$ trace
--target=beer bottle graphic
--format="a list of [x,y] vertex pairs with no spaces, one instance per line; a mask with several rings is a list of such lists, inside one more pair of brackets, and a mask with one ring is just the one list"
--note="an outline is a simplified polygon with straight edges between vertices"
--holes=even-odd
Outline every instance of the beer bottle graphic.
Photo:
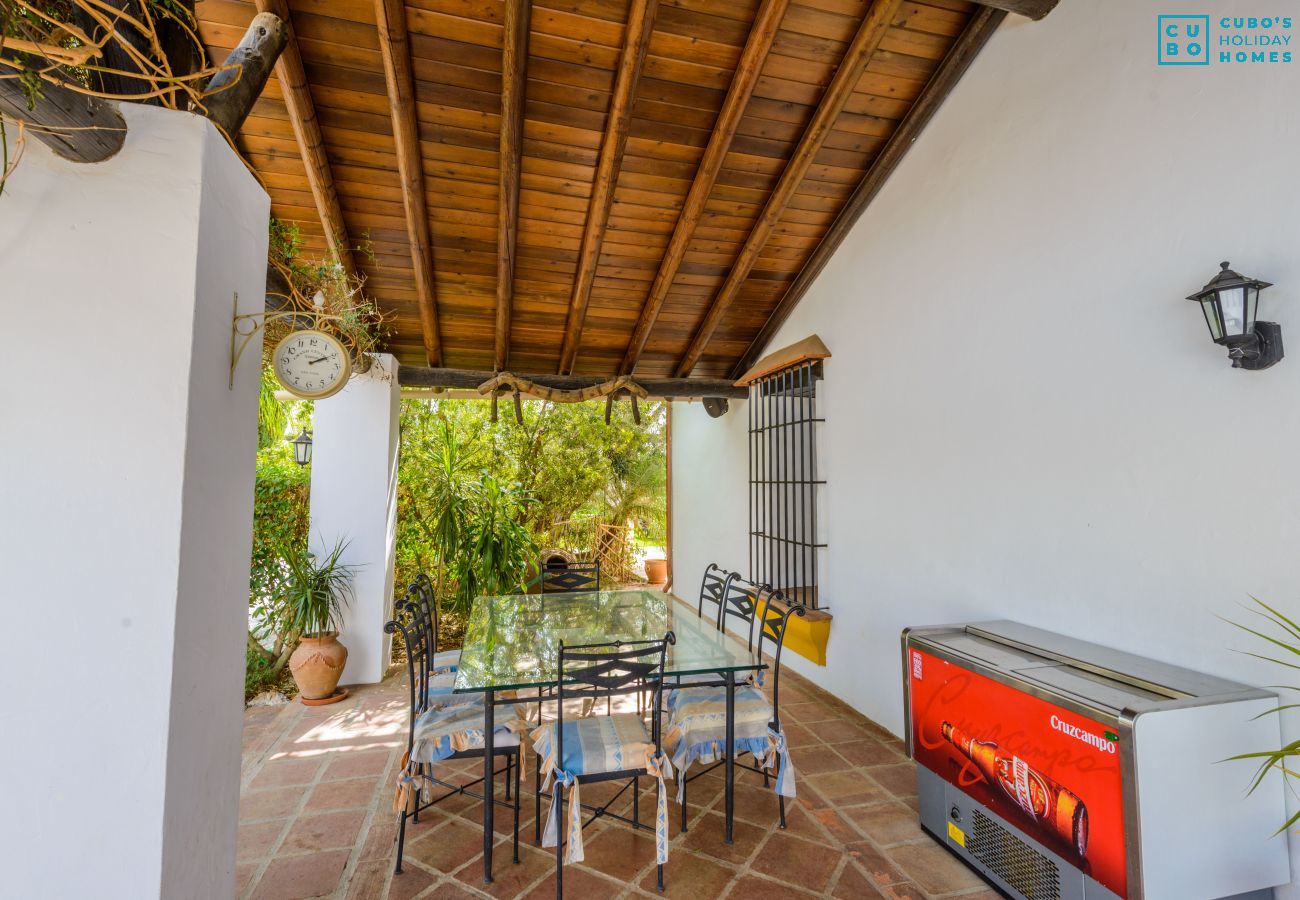
[[1085,805],[1077,795],[1034,769],[1017,757],[1000,751],[996,743],[975,740],[945,720],[941,726],[942,736],[960,750],[978,769],[990,784],[994,784],[1027,815],[1037,824],[1075,850],[1081,859],[1086,857],[1088,834],[1088,817]]

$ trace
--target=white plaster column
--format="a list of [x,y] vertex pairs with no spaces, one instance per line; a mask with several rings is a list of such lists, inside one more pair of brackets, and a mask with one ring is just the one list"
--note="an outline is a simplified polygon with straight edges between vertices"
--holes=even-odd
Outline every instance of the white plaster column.
[[2,894],[15,897],[202,898],[233,896],[243,703],[241,691],[250,563],[260,339],[252,341],[229,387],[230,330],[235,294],[243,312],[263,307],[269,199],[209,121],[189,114],[123,103],[129,134],[119,155],[93,166],[63,161],[32,138],[0,197],[0,325],[5,373],[0,380],[0,605],[6,633],[0,667],[5,726],[0,748]]
[[346,387],[333,397],[315,403],[311,487],[311,518],[310,547],[317,555],[330,552],[339,538],[348,542],[341,561],[359,567],[353,581],[353,597],[343,617],[340,639],[350,652],[341,681],[345,684],[375,683],[382,680],[388,665],[391,641],[382,628],[391,616],[393,600],[400,395],[396,360],[384,353],[366,374],[353,376]]

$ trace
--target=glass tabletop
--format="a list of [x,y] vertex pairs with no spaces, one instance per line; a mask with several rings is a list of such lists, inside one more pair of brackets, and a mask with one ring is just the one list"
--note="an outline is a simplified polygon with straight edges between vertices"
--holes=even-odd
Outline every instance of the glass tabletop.
[[699,618],[696,609],[659,591],[632,590],[481,597],[475,600],[467,624],[454,690],[460,692],[515,689],[555,684],[559,642],[567,646],[622,641],[653,640],[672,630],[677,642],[668,647],[665,671],[669,676],[766,668],[764,663],[734,636],[717,631],[712,620]]

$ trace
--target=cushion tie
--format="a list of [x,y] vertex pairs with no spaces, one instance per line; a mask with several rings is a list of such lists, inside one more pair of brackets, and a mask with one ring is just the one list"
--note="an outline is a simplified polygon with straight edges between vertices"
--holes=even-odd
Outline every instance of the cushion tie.
[[656,864],[665,864],[668,860],[668,809],[665,779],[673,779],[673,769],[667,753],[655,752],[652,748],[647,750],[646,767],[649,774],[657,779],[656,836]]
[[795,785],[795,774],[786,738],[783,729],[774,730],[769,726],[767,731],[768,747],[759,763],[761,768],[770,768],[773,763],[778,763],[778,770],[774,783],[774,791],[782,796],[792,798],[796,796]]
[[552,795],[551,808],[543,836],[542,847],[555,847],[559,838],[559,800],[561,790],[568,788],[570,806],[568,819],[564,860],[565,865],[580,862],[585,859],[583,842],[582,813],[579,782],[573,774],[553,766],[549,757],[545,765],[548,773],[542,790],[546,792],[554,779],[557,791]]
[[402,766],[398,774],[397,787],[393,805],[393,811],[399,813],[411,813],[420,801],[425,792],[431,785],[429,777],[421,772],[419,764],[411,762],[408,754],[404,754],[402,758]]

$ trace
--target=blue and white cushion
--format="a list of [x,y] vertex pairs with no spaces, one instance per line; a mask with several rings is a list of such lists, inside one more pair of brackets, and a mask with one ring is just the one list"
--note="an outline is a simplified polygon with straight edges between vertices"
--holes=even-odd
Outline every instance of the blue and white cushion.
[[[664,780],[673,778],[672,767],[666,754],[656,755],[656,748],[641,719],[632,713],[563,720],[563,760],[557,760],[556,722],[547,723],[533,730],[530,736],[545,774],[544,791],[548,789],[553,779],[569,790],[570,815],[567,827],[565,863],[581,862],[584,858],[582,831],[582,812],[578,778],[582,776],[632,770],[645,770],[659,782],[656,818],[656,859],[659,864],[667,862],[668,846],[667,798]],[[559,838],[559,807],[553,800],[543,840],[543,847],[555,847]]]
[[462,652],[460,648],[454,648],[436,653],[432,662],[431,671],[435,673],[453,673],[457,672]]
[[[695,762],[709,764],[723,759],[726,754],[726,687],[705,687],[671,691],[666,702],[670,718],[664,736],[664,745],[671,753],[674,766],[682,776],[679,781],[677,800],[681,802],[686,770]],[[794,771],[783,732],[770,729],[773,712],[771,705],[757,686],[741,685],[734,690],[734,754],[752,753],[761,767],[779,764],[775,788],[780,795],[795,797]]]

